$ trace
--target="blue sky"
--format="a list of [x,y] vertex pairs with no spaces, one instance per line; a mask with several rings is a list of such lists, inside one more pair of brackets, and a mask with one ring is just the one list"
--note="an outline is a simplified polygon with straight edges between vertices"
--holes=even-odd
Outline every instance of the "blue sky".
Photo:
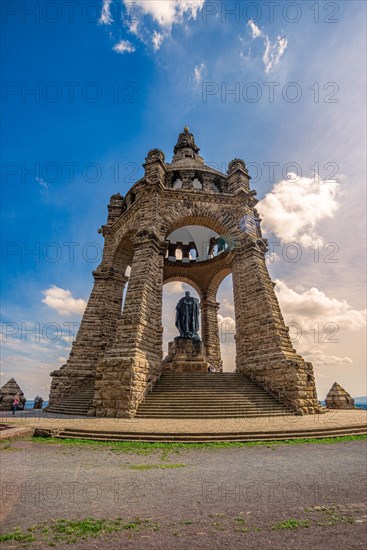
[[[303,2],[274,4],[274,18],[270,17],[266,3],[193,1],[189,0],[137,1],[133,2],[94,0],[86,13],[78,4],[72,17],[64,2],[44,2],[38,19],[26,11],[33,2],[18,2],[13,14],[14,1],[2,3],[2,268],[3,323],[13,323],[14,337],[5,337],[1,367],[3,383],[13,375],[30,395],[47,391],[49,372],[62,364],[69,351],[70,342],[21,341],[20,323],[34,324],[78,322],[92,285],[91,271],[96,267],[103,240],[96,230],[105,222],[109,197],[118,191],[124,194],[142,174],[142,164],[149,148],[161,147],[169,161],[179,132],[185,124],[192,129],[205,160],[223,167],[234,157],[241,157],[249,164],[268,238],[281,244],[269,266],[273,278],[279,280],[278,295],[287,321],[297,320],[306,332],[296,348],[314,363],[321,398],[336,379],[355,395],[365,395],[365,359],[362,342],[365,326],[363,237],[365,228],[364,106],[365,102],[365,2],[318,2],[318,23],[313,2]],[[315,342],[312,324],[338,323],[340,342],[332,344]],[[295,241],[304,252],[298,263],[284,260],[282,246]],[[224,283],[221,316],[232,320],[230,280]],[[166,291],[165,309],[169,312],[183,287],[178,285]],[[286,179],[289,165],[296,162],[303,172],[296,181]],[[337,263],[324,263],[325,256],[336,248],[322,249],[330,243],[337,244]],[[320,244],[321,261],[315,262],[314,251],[309,248],[314,241]],[[222,347],[230,368],[234,344]],[[273,179],[268,176],[268,162],[276,162]],[[25,249],[37,249],[36,255],[25,255]],[[24,93],[35,87],[39,96]],[[291,213],[297,212],[296,222],[289,222]],[[269,89],[274,89],[274,101],[269,101]],[[314,183],[317,169],[321,186]],[[225,93],[236,88],[239,96]],[[299,101],[292,101],[295,93],[301,94]],[[236,16],[228,14],[231,8],[237,9]],[[71,262],[70,246],[76,255]],[[338,181],[324,184],[324,178]],[[263,172],[255,178],[258,166]],[[26,173],[36,166],[36,173]]]

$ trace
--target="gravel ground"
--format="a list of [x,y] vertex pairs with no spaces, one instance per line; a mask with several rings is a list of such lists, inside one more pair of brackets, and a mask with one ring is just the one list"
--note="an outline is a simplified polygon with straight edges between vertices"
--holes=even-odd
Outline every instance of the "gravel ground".
[[[314,548],[331,549],[340,544],[353,548],[365,548],[367,511],[366,504],[366,441],[355,441],[332,444],[310,444],[181,450],[177,453],[156,451],[148,455],[116,451],[114,445],[71,445],[15,441],[1,444],[2,534],[18,526],[24,528],[53,519],[122,518],[124,522],[146,519],[149,523],[102,538],[80,540],[72,545],[75,550],[100,547],[137,549],[174,548],[180,549],[233,548]],[[308,528],[272,530],[273,525],[291,518],[311,521]],[[19,542],[3,543],[3,548],[19,548]],[[49,548],[45,542],[35,544],[36,548]],[[70,549],[70,545],[56,543],[56,547]]]

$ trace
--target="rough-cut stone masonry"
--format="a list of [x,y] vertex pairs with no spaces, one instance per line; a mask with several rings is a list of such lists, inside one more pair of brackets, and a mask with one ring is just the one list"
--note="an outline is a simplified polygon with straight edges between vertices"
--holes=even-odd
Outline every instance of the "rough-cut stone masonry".
[[[192,134],[186,129],[179,136],[172,163],[166,163],[163,152],[156,148],[149,152],[144,165],[145,174],[123,198],[119,193],[111,197],[107,222],[101,230],[105,240],[103,260],[94,273],[95,283],[68,361],[61,369],[52,373],[51,404],[71,395],[91,380],[95,380],[94,402],[89,415],[127,417],[134,416],[149,384],[154,384],[162,371],[162,290],[165,283],[176,280],[187,282],[198,291],[201,301],[201,318],[203,345],[206,361],[220,370],[222,366],[217,315],[219,305],[216,298],[219,285],[229,273],[233,274],[236,333],[236,371],[248,375],[283,402],[302,415],[319,412],[312,365],[306,362],[293,349],[265,262],[267,243],[261,233],[259,216],[256,210],[256,191],[250,190],[250,178],[244,161],[235,158],[229,165],[227,174],[223,174],[204,164]],[[190,225],[200,225],[211,229],[224,238],[228,246],[226,250],[211,260],[185,263],[168,259],[168,237],[175,229]],[[129,283],[122,315],[121,306],[123,290],[128,279]],[[129,279],[124,275],[128,266],[132,268]]]

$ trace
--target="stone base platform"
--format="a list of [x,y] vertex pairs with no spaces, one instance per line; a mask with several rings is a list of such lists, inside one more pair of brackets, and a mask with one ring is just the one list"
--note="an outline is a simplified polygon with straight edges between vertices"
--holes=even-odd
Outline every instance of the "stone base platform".
[[210,365],[206,360],[205,355],[203,342],[200,340],[193,340],[181,338],[177,338],[173,342],[169,342],[168,347],[168,355],[164,360],[162,366],[162,372],[165,373],[169,372],[174,373],[188,373],[207,372]]
[[337,437],[348,435],[360,435],[367,434],[367,411],[361,410],[350,410],[348,411],[330,411],[320,415],[277,417],[240,418],[234,419],[212,419],[208,418],[198,419],[145,419],[67,418],[60,418],[55,415],[47,415],[41,411],[35,415],[29,416],[24,414],[20,417],[3,417],[1,422],[8,423],[14,427],[32,428],[35,435],[51,436],[72,439],[87,439],[105,441],[187,442],[234,441],[244,442],[249,441],[269,441],[312,438]]

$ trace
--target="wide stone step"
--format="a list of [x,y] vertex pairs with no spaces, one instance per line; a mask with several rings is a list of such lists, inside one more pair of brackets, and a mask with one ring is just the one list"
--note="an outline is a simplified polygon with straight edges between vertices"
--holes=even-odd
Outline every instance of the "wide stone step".
[[349,435],[361,435],[367,433],[367,427],[362,429],[341,430],[334,432],[327,430],[316,432],[294,432],[289,434],[281,433],[245,434],[238,434],[234,435],[222,433],[214,433],[207,436],[201,434],[193,435],[186,434],[182,436],[175,434],[135,434],[128,433],[121,435],[105,435],[98,433],[85,435],[62,432],[54,437],[61,439],[81,439],[103,441],[109,442],[110,441],[121,442],[136,441],[150,443],[160,442],[161,443],[168,443],[177,442],[184,443],[229,442],[257,442],[284,441],[300,439],[319,439],[329,437],[339,437]]

